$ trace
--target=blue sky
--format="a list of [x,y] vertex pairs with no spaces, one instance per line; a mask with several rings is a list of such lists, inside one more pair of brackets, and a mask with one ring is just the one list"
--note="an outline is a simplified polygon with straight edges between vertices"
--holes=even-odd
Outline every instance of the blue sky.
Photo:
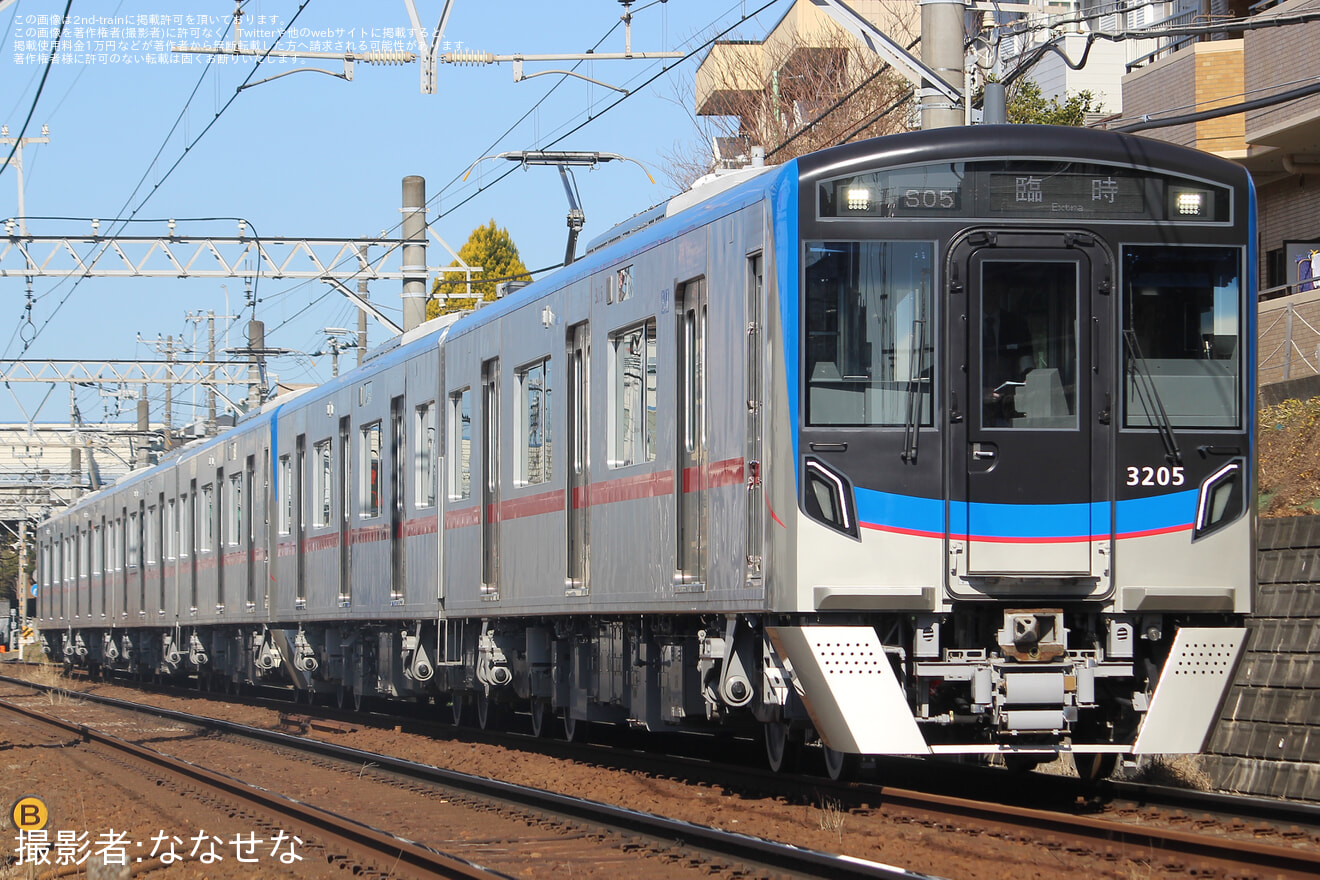
[[[616,152],[644,163],[657,180],[653,186],[634,164],[613,163],[576,173],[587,220],[580,247],[613,224],[670,196],[675,188],[663,174],[665,152],[698,138],[679,96],[686,95],[702,52],[646,85],[661,69],[659,61],[593,62],[579,72],[635,92],[615,108],[621,94],[577,79],[541,75],[515,84],[509,64],[475,67],[439,66],[437,95],[420,93],[418,66],[356,66],[353,82],[304,72],[242,91],[167,178],[166,174],[253,69],[252,61],[144,63],[153,34],[116,60],[52,65],[27,135],[49,124],[51,142],[24,150],[27,216],[111,219],[137,211],[137,218],[244,217],[261,236],[371,237],[398,224],[403,176],[425,176],[431,226],[457,250],[474,227],[492,219],[509,229],[529,269],[552,265],[563,258],[567,201],[554,168],[534,168],[494,181],[510,163],[483,162],[465,184],[457,180],[478,157],[507,150],[546,148]],[[0,350],[5,358],[156,358],[156,337],[195,338],[185,312],[241,313],[242,280],[167,279],[62,281],[37,278],[31,328],[22,331],[26,290],[22,279],[0,278]],[[623,51],[622,6],[615,0],[570,3],[456,1],[444,37],[451,47],[502,54],[583,52],[603,40],[598,51]],[[264,47],[291,21],[304,51],[315,41],[394,39],[413,50],[403,0],[357,3],[335,0],[248,0],[243,31]],[[257,286],[268,345],[312,353],[324,345],[323,326],[356,327],[356,309],[323,283],[263,280]],[[19,0],[0,10],[0,119],[15,136],[30,109],[44,68],[44,55],[26,50],[65,6],[51,0]],[[163,43],[213,43],[235,8],[225,0],[73,0],[74,27],[120,27],[119,44],[141,16],[159,16]],[[633,8],[633,51],[688,51],[761,7],[764,2],[637,1]],[[330,358],[282,358],[272,366],[285,382],[319,381],[329,376]],[[761,38],[791,3],[779,0],[725,37]],[[84,420],[99,422],[115,404],[84,388],[77,395]],[[0,174],[0,219],[17,214],[16,177],[10,168]],[[371,297],[399,321],[399,282],[374,284]],[[29,220],[33,234],[85,234],[88,223]],[[38,421],[67,421],[68,391],[58,388],[41,410]],[[435,28],[442,0],[416,0],[422,23]],[[234,223],[184,224],[179,232],[233,234]],[[21,420],[20,407],[0,389],[0,422]],[[29,414],[46,389],[18,391]],[[253,79],[293,69],[270,60]],[[153,419],[161,418],[161,389],[151,389]],[[134,224],[135,233],[164,233],[161,224]],[[183,393],[175,421],[186,419],[191,394]],[[430,247],[429,264],[448,263],[438,247]],[[569,63],[526,63],[528,73]],[[383,327],[370,323],[373,345],[385,339]],[[242,333],[234,329],[228,344],[243,346]],[[341,70],[336,61],[311,64]],[[187,106],[174,135],[166,135]],[[101,35],[83,31],[88,44]]]

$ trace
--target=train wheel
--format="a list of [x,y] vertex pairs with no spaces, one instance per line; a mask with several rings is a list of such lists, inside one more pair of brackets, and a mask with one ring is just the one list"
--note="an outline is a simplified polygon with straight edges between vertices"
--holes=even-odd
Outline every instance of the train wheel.
[[543,700],[533,699],[530,703],[531,729],[534,737],[541,738],[548,736],[550,732],[550,721],[553,717],[550,704]]
[[503,705],[494,700],[483,689],[476,692],[475,699],[476,719],[478,727],[483,731],[492,730],[499,730],[503,728]]
[[464,723],[466,696],[463,692],[455,691],[451,693],[451,712],[452,722],[455,727],[460,726]]
[[1097,782],[1109,778],[1117,768],[1118,753],[1096,753],[1098,754],[1073,755],[1074,763],[1081,779],[1090,782]]
[[563,728],[565,740],[571,743],[581,743],[587,741],[589,722],[575,718],[571,714],[570,710],[566,708],[563,717]]
[[827,746],[823,746],[824,760],[826,773],[831,780],[838,781],[855,776],[860,764],[860,756],[845,752],[837,751]]
[[773,772],[795,772],[798,766],[801,750],[801,739],[795,739],[787,724],[782,722],[767,722],[762,725],[763,739],[768,766]]

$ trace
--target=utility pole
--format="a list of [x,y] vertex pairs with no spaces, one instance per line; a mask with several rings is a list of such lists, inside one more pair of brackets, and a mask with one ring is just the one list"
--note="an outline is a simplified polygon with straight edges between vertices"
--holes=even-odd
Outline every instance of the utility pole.
[[[359,309],[358,316],[357,339],[357,366],[363,366],[367,345],[367,313],[365,309]],[[366,280],[360,280],[358,284],[359,295],[365,302],[368,298],[368,285]]]
[[420,176],[407,176],[402,181],[402,230],[404,241],[401,270],[403,274],[403,332],[410,330],[424,322],[427,296],[426,237],[426,212],[425,179]]
[[[921,59],[948,87],[961,91],[965,84],[965,56],[963,38],[966,7],[965,0],[920,0],[922,42]],[[929,82],[924,82],[921,91],[921,130],[960,126],[964,124],[964,111],[959,101],[952,101]],[[967,100],[966,96],[961,96],[963,103]]]
[[9,136],[9,129],[7,125],[0,126],[0,146],[15,146],[14,155],[7,162],[15,168],[17,185],[18,228],[21,235],[26,236],[26,217],[22,154],[24,146],[30,144],[49,144],[49,130],[48,125],[42,124],[41,137],[33,137],[13,138]]
[[[173,387],[173,382],[167,382],[164,393],[164,431],[163,448],[167,451],[171,446],[173,403],[172,399]],[[167,377],[172,380],[173,376],[172,364],[174,359],[172,334],[166,338],[166,360],[171,366],[167,367]],[[214,360],[214,354],[212,350],[209,360]]]

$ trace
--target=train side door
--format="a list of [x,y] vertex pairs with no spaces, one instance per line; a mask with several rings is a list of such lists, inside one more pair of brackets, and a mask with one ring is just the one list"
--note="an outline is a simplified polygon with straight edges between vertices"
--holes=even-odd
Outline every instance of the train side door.
[[578,595],[589,592],[590,507],[588,501],[589,468],[588,464],[590,343],[588,322],[582,322],[568,329],[568,354],[567,363],[569,400],[567,410],[567,447],[570,459],[567,471],[566,514],[567,564],[565,589]]
[[398,601],[404,599],[406,579],[406,562],[404,534],[406,469],[405,447],[404,399],[400,396],[392,398],[390,423],[391,465],[390,473],[391,509],[390,518],[391,568],[392,574],[390,590],[391,600]]
[[351,604],[351,561],[352,557],[351,536],[352,496],[351,451],[351,417],[345,416],[340,418],[338,430],[339,446],[337,484],[340,489],[338,528],[338,603],[341,608]]
[[483,362],[482,370],[482,487],[481,519],[482,523],[482,594],[498,594],[499,582],[499,413],[499,363],[497,358]]
[[705,278],[683,284],[677,298],[678,402],[677,470],[675,482],[677,546],[675,584],[677,590],[704,590],[707,576],[707,549],[706,524],[708,493],[705,489],[707,470],[705,399],[706,354],[705,341],[707,309]]
[[975,233],[955,249],[951,260],[952,306],[967,319],[951,322],[953,333],[954,376],[965,376],[964,407],[953,406],[954,435],[949,532],[953,553],[966,552],[954,565],[969,578],[1049,577],[1097,584],[1107,578],[1106,556],[1112,534],[1109,483],[1108,351],[1110,263],[1104,251],[1087,235],[1016,236]]

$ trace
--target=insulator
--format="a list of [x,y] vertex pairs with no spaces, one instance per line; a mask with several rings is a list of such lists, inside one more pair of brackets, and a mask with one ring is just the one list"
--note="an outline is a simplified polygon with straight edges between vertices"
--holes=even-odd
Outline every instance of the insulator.
[[354,55],[354,60],[374,65],[398,65],[410,63],[416,60],[416,56],[413,52],[395,51],[377,52],[359,53]]
[[496,63],[493,53],[467,50],[460,50],[455,52],[445,53],[442,57],[443,62],[460,65],[479,65]]

